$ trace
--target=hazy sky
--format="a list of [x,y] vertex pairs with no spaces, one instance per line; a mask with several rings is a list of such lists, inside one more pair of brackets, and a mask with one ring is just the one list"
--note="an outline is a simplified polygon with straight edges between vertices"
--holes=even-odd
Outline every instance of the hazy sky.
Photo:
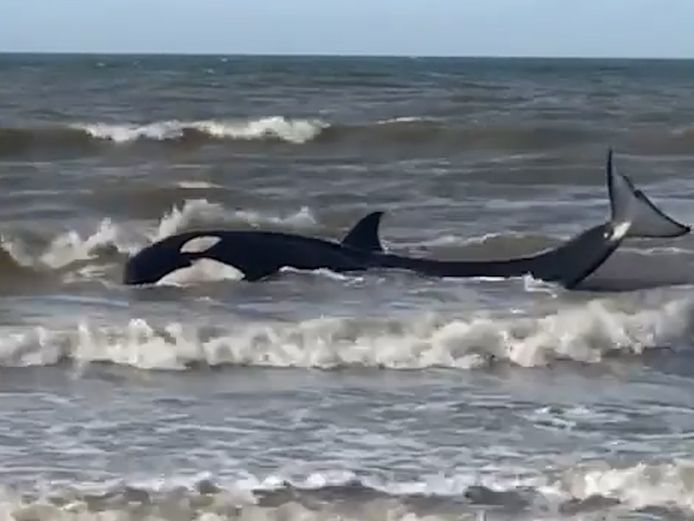
[[0,51],[109,52],[257,53],[550,56],[685,57],[694,58],[694,0],[0,0]]

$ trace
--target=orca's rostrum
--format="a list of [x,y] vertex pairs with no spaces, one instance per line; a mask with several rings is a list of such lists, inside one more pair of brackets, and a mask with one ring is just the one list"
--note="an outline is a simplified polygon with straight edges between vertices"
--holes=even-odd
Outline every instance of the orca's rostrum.
[[677,222],[662,212],[625,176],[615,171],[611,149],[607,158],[606,172],[611,211],[609,221],[588,229],[557,247],[526,256],[514,258],[471,261],[448,261],[404,256],[384,251],[377,232],[383,212],[373,212],[361,219],[340,242],[279,232],[261,231],[205,230],[186,232],[165,238],[143,249],[128,260],[124,272],[124,283],[131,285],[150,284],[179,269],[186,268],[203,259],[209,259],[226,264],[240,271],[247,281],[256,281],[272,275],[285,267],[303,270],[327,269],[337,272],[354,272],[377,268],[404,269],[427,276],[444,277],[515,277],[530,274],[536,279],[557,283],[571,289],[593,272],[610,256],[626,237],[678,237],[689,232],[691,228]]

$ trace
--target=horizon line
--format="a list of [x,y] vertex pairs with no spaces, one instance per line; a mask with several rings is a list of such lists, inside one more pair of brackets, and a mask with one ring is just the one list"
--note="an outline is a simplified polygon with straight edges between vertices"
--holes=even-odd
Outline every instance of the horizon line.
[[294,58],[309,57],[342,58],[393,58],[416,59],[426,58],[443,59],[538,59],[549,60],[553,59],[562,60],[613,60],[692,61],[694,57],[654,56],[637,56],[559,55],[542,55],[520,54],[516,55],[486,54],[420,54],[360,53],[297,53],[237,52],[192,52],[152,51],[110,51],[22,50],[0,50],[0,55],[68,55],[87,56],[91,55],[112,56],[171,56],[226,57],[281,57]]

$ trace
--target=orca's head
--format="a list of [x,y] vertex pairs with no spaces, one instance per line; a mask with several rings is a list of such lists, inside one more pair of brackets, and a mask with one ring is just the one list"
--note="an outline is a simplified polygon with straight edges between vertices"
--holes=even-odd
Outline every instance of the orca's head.
[[139,285],[155,283],[165,276],[177,270],[191,266],[193,262],[205,257],[222,240],[218,232],[189,232],[169,237],[146,247],[136,254],[128,259],[124,269],[123,282],[128,285]]
[[151,245],[145,248],[128,259],[125,266],[123,276],[123,283],[127,285],[136,285],[151,284],[155,283],[168,274],[179,269],[185,268],[191,265],[191,260],[189,255],[180,251],[180,249],[166,242],[160,242]]

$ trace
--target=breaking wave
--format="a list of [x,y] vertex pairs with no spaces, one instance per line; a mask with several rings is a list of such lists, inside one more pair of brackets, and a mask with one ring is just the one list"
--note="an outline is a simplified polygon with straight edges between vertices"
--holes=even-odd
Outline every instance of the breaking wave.
[[40,270],[61,270],[77,263],[99,260],[110,261],[134,253],[144,246],[167,236],[200,226],[211,225],[238,225],[251,227],[264,226],[300,229],[318,226],[316,218],[308,207],[302,207],[295,212],[286,215],[252,210],[228,210],[219,204],[210,202],[205,199],[185,200],[181,206],[175,206],[161,217],[157,224],[150,227],[143,223],[133,231],[133,226],[114,223],[110,218],[102,220],[93,233],[81,234],[75,230],[69,230],[45,241],[28,240],[20,235],[5,234],[0,239],[0,264],[6,265],[3,274],[15,275],[17,271],[29,269]]
[[143,369],[182,370],[199,366],[240,366],[321,368],[365,367],[399,369],[438,367],[465,369],[484,367],[492,363],[503,362],[525,367],[544,366],[558,360],[571,360],[595,364],[610,356],[639,354],[650,348],[679,345],[691,338],[694,299],[669,300],[646,309],[619,309],[613,301],[599,300],[560,309],[540,316],[474,316],[459,318],[433,313],[403,318],[323,317],[295,322],[251,321],[230,316],[219,326],[201,326],[173,321],[159,325],[139,317],[124,323],[105,326],[84,321],[62,329],[36,328],[6,329],[0,337],[0,366],[50,365],[65,361],[81,364],[100,362],[137,367]]
[[168,143],[186,142],[199,143],[222,140],[243,141],[274,141],[295,144],[302,144],[313,140],[330,126],[320,119],[294,119],[281,116],[271,116],[256,119],[242,120],[207,120],[191,121],[167,120],[141,124],[134,123],[80,122],[52,126],[0,128],[0,155],[8,155],[43,149],[57,151],[87,151],[96,146],[107,143],[122,144],[139,142]]
[[578,128],[503,126],[486,126],[478,124],[464,124],[414,116],[392,118],[353,124],[329,122],[319,118],[292,118],[276,115],[252,119],[164,120],[143,123],[90,121],[72,122],[51,126],[0,128],[0,155],[20,154],[40,150],[84,152],[100,152],[100,147],[142,143],[157,144],[163,146],[191,145],[223,141],[240,145],[244,143],[284,143],[295,145],[314,143],[321,145],[345,145],[357,147],[376,147],[394,145],[424,146],[465,148],[538,149],[554,144],[559,145],[595,139],[591,132]]
[[628,514],[656,508],[665,517],[688,518],[694,511],[694,485],[690,478],[694,465],[687,460],[667,463],[616,468],[606,464],[544,471],[524,471],[523,475],[507,476],[498,471],[462,472],[444,475],[424,475],[408,481],[401,481],[344,470],[315,471],[302,475],[280,472],[263,476],[242,472],[235,478],[217,479],[206,473],[166,478],[118,480],[94,483],[54,485],[30,491],[7,487],[0,488],[0,514],[7,519],[75,520],[120,519],[183,519],[213,521],[225,519],[276,521],[312,521],[374,519],[406,520],[495,519],[523,519],[548,520],[572,518],[577,515],[582,519],[631,518]]
[[[253,143],[257,145],[283,143],[291,145],[346,146],[362,149],[392,146],[428,147],[439,154],[444,150],[501,150],[511,152],[541,151],[549,147],[559,147],[615,139],[614,135],[608,136],[603,129],[582,127],[579,123],[569,126],[558,123],[535,125],[453,121],[419,116],[405,116],[355,123],[329,122],[319,118],[295,118],[278,115],[253,118],[228,118],[201,120],[184,120],[174,119],[145,122],[129,122],[83,121],[41,126],[0,128],[0,156],[40,151],[83,153],[98,153],[107,147],[141,143],[162,146],[188,146],[224,142],[229,146],[243,146]],[[693,132],[636,130],[627,137],[624,146],[634,146],[643,154],[690,153]]]
[[272,139],[299,144],[313,140],[328,124],[320,120],[290,119],[280,116],[274,116],[246,121],[220,121],[212,120],[184,122],[176,120],[156,122],[143,125],[128,124],[82,123],[73,125],[70,127],[81,130],[94,138],[110,140],[120,144],[143,139],[161,141],[182,139],[196,135],[219,139],[246,140]]
[[237,225],[242,224],[254,227],[259,226],[278,226],[296,229],[304,229],[317,226],[317,220],[309,208],[304,206],[294,213],[287,215],[281,215],[261,212],[254,210],[240,210],[228,211],[223,205],[216,203],[211,203],[205,199],[193,199],[185,201],[181,207],[174,206],[171,211],[162,217],[154,233],[148,237],[153,241],[159,240],[170,235],[203,225]]

